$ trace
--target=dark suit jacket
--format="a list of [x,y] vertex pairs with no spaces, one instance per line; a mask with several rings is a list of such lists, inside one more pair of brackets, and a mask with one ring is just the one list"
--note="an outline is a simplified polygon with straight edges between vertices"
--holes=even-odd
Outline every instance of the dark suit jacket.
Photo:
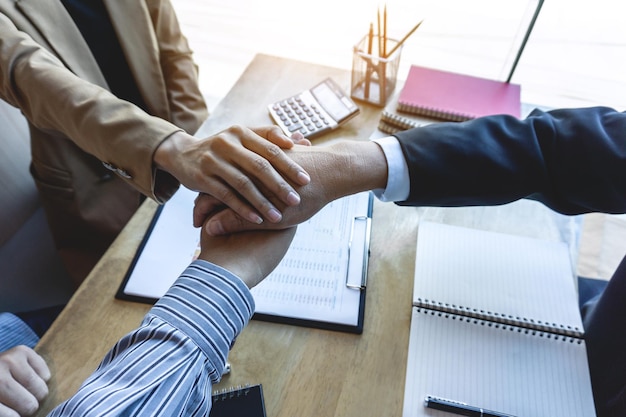
[[197,83],[197,71],[187,40],[182,34],[170,0],[104,0],[132,73],[150,114],[109,94],[107,84],[89,48],[60,0],[0,0],[0,97],[21,110],[30,123],[32,155],[31,169],[39,190],[57,246],[73,276],[80,280],[91,268],[138,207],[141,193],[160,202],[166,201],[178,187],[178,182],[168,175],[155,169],[151,160],[158,145],[171,134],[182,129],[194,134],[208,114]]
[[607,108],[598,107],[585,109],[567,109],[548,112],[534,111],[525,121],[507,116],[489,117],[462,123],[440,123],[396,134],[408,162],[411,181],[411,193],[404,205],[454,206],[503,204],[525,197],[536,199],[557,211],[567,214],[593,212],[626,213],[626,114]]
[[[411,184],[410,195],[404,205],[460,206],[501,204],[527,197],[538,200],[555,210],[567,214],[593,212],[626,213],[626,114],[607,108],[598,107],[585,109],[567,109],[548,112],[535,111],[525,121],[506,116],[493,116],[458,124],[443,123],[396,134],[409,166]],[[626,416],[626,258],[624,258],[601,296],[584,317],[585,336],[594,395],[598,416]]]

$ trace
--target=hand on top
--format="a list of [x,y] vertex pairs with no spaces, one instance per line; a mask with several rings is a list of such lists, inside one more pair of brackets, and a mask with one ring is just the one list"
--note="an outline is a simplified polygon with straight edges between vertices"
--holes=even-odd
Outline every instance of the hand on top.
[[282,214],[277,207],[277,203],[285,207],[299,205],[301,198],[293,187],[307,185],[310,179],[306,171],[288,157],[283,150],[293,147],[294,141],[283,134],[281,130],[275,126],[252,129],[239,126],[233,126],[213,136],[202,139],[197,139],[183,132],[177,132],[161,144],[155,153],[154,160],[158,167],[170,173],[188,188],[210,195],[249,222],[259,225],[265,219],[273,223],[281,221]]

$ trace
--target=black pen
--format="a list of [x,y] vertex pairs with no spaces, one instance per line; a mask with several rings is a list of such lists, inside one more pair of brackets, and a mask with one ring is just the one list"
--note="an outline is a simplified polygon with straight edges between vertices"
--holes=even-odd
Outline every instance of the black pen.
[[516,417],[509,414],[505,414],[497,411],[489,410],[474,406],[461,402],[428,395],[424,401],[426,407],[459,415],[474,417]]

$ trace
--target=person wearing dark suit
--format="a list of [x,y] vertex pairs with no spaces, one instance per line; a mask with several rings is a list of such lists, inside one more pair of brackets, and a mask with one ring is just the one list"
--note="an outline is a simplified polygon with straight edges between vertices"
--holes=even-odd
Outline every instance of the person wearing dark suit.
[[[296,147],[287,153],[311,174],[311,184],[298,189],[302,199],[301,205],[285,210],[283,220],[278,224],[252,225],[226,209],[210,219],[206,226],[208,232],[215,235],[262,227],[285,227],[306,220],[327,203],[339,197],[366,190],[373,190],[383,200],[411,206],[453,206],[500,205],[524,198],[538,200],[555,211],[569,215],[594,212],[611,213],[626,213],[626,113],[603,107],[563,109],[546,112],[536,110],[522,120],[510,116],[496,115],[461,123],[437,123],[402,132],[376,141],[343,141],[328,146]],[[626,261],[625,257],[614,273],[604,291],[586,303],[583,317],[591,378],[598,416],[626,416]],[[206,196],[197,201],[194,217],[197,226],[220,203]]]
[[255,184],[265,185],[268,194],[276,194],[285,203],[298,204],[298,195],[285,179],[298,183],[306,182],[306,175],[277,148],[291,146],[292,142],[275,128],[258,131],[236,127],[201,140],[192,136],[209,114],[198,86],[198,72],[187,40],[182,33],[173,7],[168,0],[0,0],[0,98],[20,109],[28,120],[31,134],[32,171],[57,246],[69,272],[78,284],[84,278],[146,196],[160,203],[167,201],[181,183],[189,188],[214,195],[252,221],[278,221],[281,215]]

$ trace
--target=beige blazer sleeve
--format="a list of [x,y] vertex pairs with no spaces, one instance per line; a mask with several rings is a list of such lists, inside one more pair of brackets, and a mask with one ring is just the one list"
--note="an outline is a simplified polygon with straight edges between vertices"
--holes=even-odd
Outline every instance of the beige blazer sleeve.
[[192,51],[186,38],[181,31],[175,12],[169,0],[147,0],[147,5],[158,44],[160,59],[160,64],[170,109],[170,122],[184,129],[191,134],[195,133],[208,116],[208,111],[198,83],[199,70],[192,56]]
[[182,32],[174,10],[169,0],[129,0],[122,2],[115,0],[104,0],[107,9],[128,63],[144,99],[152,114],[163,118],[182,128],[191,134],[195,133],[201,124],[208,116],[207,108],[198,86],[198,69],[192,57],[192,51],[185,36]]
[[79,78],[66,68],[63,63],[21,31],[5,15],[0,15],[0,96],[9,103],[19,108],[33,125],[44,131],[60,132],[73,140],[80,148],[104,162],[115,166],[125,179],[141,192],[159,201],[167,199],[172,192],[171,188],[162,196],[155,188],[156,172],[153,167],[153,153],[162,141],[181,128],[159,117],[150,116],[134,105],[118,99],[105,89]]

